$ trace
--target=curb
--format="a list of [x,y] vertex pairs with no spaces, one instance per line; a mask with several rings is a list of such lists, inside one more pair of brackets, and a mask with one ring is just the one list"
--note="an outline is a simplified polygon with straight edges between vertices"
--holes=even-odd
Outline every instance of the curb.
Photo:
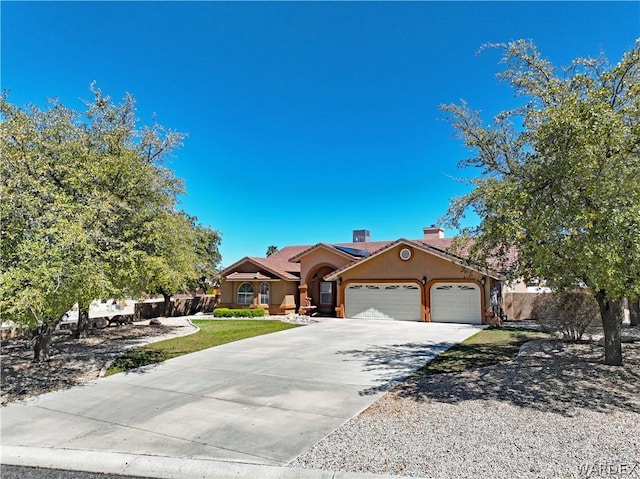
[[3,445],[1,455],[1,463],[8,465],[80,471],[92,473],[113,474],[162,479],[201,479],[205,477],[220,479],[390,479],[397,479],[403,476],[397,476],[321,470],[317,469],[298,469],[284,466],[247,463],[209,459],[196,459],[112,452],[101,452],[81,450]]

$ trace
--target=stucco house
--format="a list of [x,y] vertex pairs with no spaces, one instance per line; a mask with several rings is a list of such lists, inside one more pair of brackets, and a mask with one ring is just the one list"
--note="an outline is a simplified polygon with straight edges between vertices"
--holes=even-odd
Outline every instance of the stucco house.
[[245,257],[221,271],[221,307],[265,308],[271,314],[284,314],[296,311],[310,312],[341,318],[380,318],[413,321],[454,322],[482,324],[493,316],[492,306],[502,291],[504,276],[497,272],[475,268],[469,265],[460,257],[446,251],[454,240],[444,237],[444,229],[434,226],[423,228],[423,238],[410,240],[402,238],[392,241],[371,241],[368,230],[354,230],[352,242],[336,244],[320,243],[314,245],[288,246],[266,258]]

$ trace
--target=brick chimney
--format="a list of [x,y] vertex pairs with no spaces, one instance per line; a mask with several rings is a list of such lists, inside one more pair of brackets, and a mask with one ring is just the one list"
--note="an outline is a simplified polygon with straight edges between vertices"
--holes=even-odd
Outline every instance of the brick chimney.
[[437,239],[444,238],[444,229],[441,228],[435,225],[431,225],[430,227],[424,227],[423,230],[424,238],[425,240],[432,239]]

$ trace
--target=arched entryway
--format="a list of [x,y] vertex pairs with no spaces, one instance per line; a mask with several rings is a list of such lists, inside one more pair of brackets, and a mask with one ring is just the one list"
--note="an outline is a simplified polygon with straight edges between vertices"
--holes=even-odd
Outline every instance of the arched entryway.
[[316,306],[315,311],[322,315],[333,316],[335,315],[336,302],[337,294],[335,281],[324,281],[324,277],[337,269],[331,265],[320,265],[309,273],[307,280],[307,294],[311,299],[311,305]]

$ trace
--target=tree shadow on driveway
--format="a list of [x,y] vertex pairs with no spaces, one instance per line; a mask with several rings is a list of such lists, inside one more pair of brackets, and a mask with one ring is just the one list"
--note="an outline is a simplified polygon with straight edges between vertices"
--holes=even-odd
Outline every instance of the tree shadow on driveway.
[[495,400],[509,403],[520,407],[573,416],[581,409],[605,413],[620,411],[640,413],[640,370],[637,366],[640,359],[640,344],[624,345],[626,367],[607,366],[602,363],[603,349],[593,344],[564,344],[557,341],[536,341],[533,347],[516,359],[500,364],[457,373],[435,374],[411,377],[396,389],[395,394],[418,401],[436,401],[448,403],[460,403],[473,400]]
[[377,376],[375,380],[377,384],[360,391],[360,396],[371,395],[387,391],[404,381],[412,374],[438,355],[456,343],[442,342],[440,343],[409,343],[380,346],[374,346],[361,350],[349,350],[339,351],[335,354],[345,355],[345,361],[357,361],[363,363],[363,371],[375,371]]

